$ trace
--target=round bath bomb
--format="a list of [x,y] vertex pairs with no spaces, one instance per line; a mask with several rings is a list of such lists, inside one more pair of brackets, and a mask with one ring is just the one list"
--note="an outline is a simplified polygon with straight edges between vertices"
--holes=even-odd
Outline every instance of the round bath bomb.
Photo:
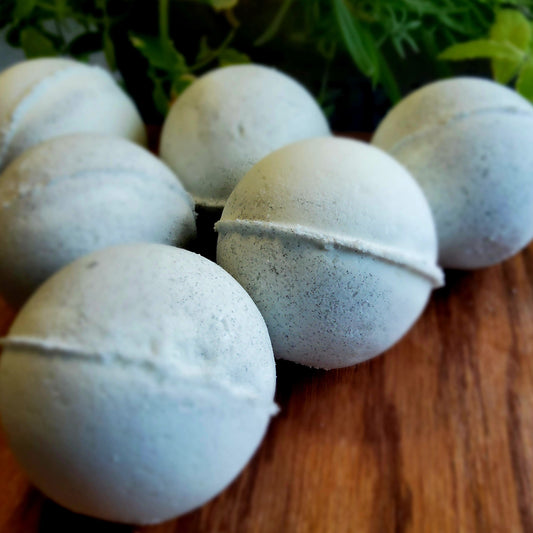
[[0,415],[11,449],[32,482],[49,497],[73,511],[112,521],[143,524],[164,521],[199,506],[219,493],[238,475],[258,446],[274,411],[275,367],[268,331],[257,308],[242,288],[217,265],[194,253],[158,244],[135,244],[109,248],[79,259],[52,277],[32,296],[15,321],[7,337],[3,339],[4,350],[0,364]]
[[198,205],[209,208],[222,208],[227,198],[237,183],[254,164],[269,153],[292,142],[307,138],[326,135],[330,133],[327,121],[319,106],[305,88],[287,75],[268,67],[257,65],[238,65],[214,70],[195,81],[174,103],[163,127],[160,152],[162,158],[180,177]]
[[422,188],[432,208],[439,238],[439,262],[443,267],[466,269],[480,268],[500,262],[513,255],[528,244],[533,237],[533,181],[530,176],[533,165],[533,106],[514,91],[491,81],[474,78],[456,78],[430,84],[414,92],[398,104],[383,120],[374,137],[373,144],[386,150],[409,169]]
[[144,241],[180,245],[185,243],[196,234],[192,200],[171,170],[145,149],[125,139],[94,134],[73,134],[50,140],[30,149],[13,161],[0,177],[0,292],[14,304],[20,303],[42,282],[62,266],[81,256],[98,249],[115,244]]
[[77,132],[96,132],[128,138],[142,144],[146,143],[145,129],[140,116],[131,100],[119,87],[109,73],[99,67],[61,58],[40,58],[17,63],[0,74],[0,170],[24,150],[46,140],[65,134]]
[[442,283],[442,273],[436,265],[437,244],[435,231],[429,207],[419,187],[403,167],[385,153],[364,143],[340,138],[321,138],[298,142],[274,152],[256,164],[233,191],[216,226],[218,233],[217,262],[240,282],[255,302],[265,318],[276,356],[306,365],[328,369],[353,365],[382,353],[405,333],[423,310],[431,290]]

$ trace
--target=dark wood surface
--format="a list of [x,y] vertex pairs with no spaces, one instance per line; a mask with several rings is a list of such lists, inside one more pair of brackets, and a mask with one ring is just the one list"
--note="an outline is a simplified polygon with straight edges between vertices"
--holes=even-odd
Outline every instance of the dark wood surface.
[[[48,501],[29,485],[0,436],[0,532],[5,533],[43,533],[65,531],[169,533],[226,532],[236,533],[449,532],[533,532],[533,246],[499,266],[471,273],[447,272],[447,286],[435,292],[421,319],[403,339],[383,356],[354,368],[325,372],[279,362],[277,399],[282,411],[272,422],[263,445],[245,470],[226,491],[206,506],[179,519],[156,526],[140,528],[110,524],[75,515]],[[1,303],[0,330],[5,333],[14,313]]]

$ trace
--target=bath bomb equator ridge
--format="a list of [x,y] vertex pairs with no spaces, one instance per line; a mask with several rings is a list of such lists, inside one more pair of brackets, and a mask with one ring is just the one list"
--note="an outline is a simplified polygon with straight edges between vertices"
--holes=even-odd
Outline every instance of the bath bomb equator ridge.
[[[36,191],[57,185],[67,180],[89,179],[90,180],[102,175],[108,174],[111,169],[104,167],[85,170],[83,170],[68,174],[53,176],[47,181],[40,182],[27,187],[15,188],[12,192],[12,197],[6,196],[7,198],[0,204],[0,208],[8,208],[15,202],[37,192]],[[148,182],[158,180],[170,190],[179,193],[184,201],[194,210],[194,201],[177,179],[172,181],[161,174],[156,174],[148,175],[133,168],[124,167],[122,168],[113,168],[114,178],[120,175],[137,179],[142,182]]]
[[[255,403],[259,405],[263,405],[258,394],[251,387],[233,382],[220,376],[214,381],[205,381],[205,373],[172,360],[172,364],[166,364],[151,357],[132,358],[118,352],[102,352],[90,350],[71,344],[66,344],[57,339],[45,339],[29,336],[8,336],[0,338],[0,347],[12,350],[25,350],[30,349],[33,355],[48,357],[58,357],[67,360],[76,360],[98,364],[112,364],[122,367],[134,367],[145,371],[147,375],[151,375],[161,383],[165,381],[171,382],[171,388],[175,388],[178,381],[185,382],[199,388],[215,388],[233,398],[245,400],[249,404]],[[269,402],[267,407],[271,415],[275,415],[280,409],[274,402]]]
[[[122,92],[108,72],[96,65],[77,63],[65,59],[65,65],[46,75],[32,84],[21,93],[6,112],[4,117],[0,116],[0,123],[5,120],[6,124],[0,128],[0,168],[4,167],[6,163],[5,159],[9,154],[12,147],[12,143],[19,130],[20,124],[31,110],[34,103],[38,103],[41,96],[51,89],[58,83],[74,76],[79,73],[83,75],[88,73],[99,78],[103,83],[98,92],[100,97],[104,91],[114,95],[118,91]],[[134,107],[124,92],[124,99]],[[143,138],[137,141],[145,143],[147,139]]]
[[433,263],[411,253],[404,252],[396,248],[367,240],[339,235],[331,235],[316,229],[296,224],[287,224],[257,220],[236,219],[234,220],[221,220],[215,224],[216,231],[220,233],[226,233],[237,230],[244,230],[249,233],[260,234],[267,234],[272,237],[281,236],[295,236],[324,250],[333,249],[340,249],[350,252],[371,256],[375,258],[411,271],[428,279],[434,288],[442,287],[444,280],[442,270]]
[[528,116],[533,120],[533,112],[528,112],[523,109],[516,106],[500,106],[492,107],[483,107],[467,112],[461,112],[450,116],[449,118],[441,120],[427,127],[419,128],[394,143],[387,151],[393,156],[399,152],[403,147],[420,138],[429,135],[437,131],[473,117],[489,114],[501,114],[521,116],[521,117]]

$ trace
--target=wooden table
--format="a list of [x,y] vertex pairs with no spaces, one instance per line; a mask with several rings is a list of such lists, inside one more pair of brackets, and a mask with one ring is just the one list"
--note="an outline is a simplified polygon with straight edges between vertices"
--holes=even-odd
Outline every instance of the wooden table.
[[[533,246],[499,266],[471,273],[447,272],[447,286],[435,292],[420,321],[398,344],[381,357],[358,367],[326,372],[279,362],[277,400],[281,408],[257,454],[237,480],[222,494],[206,506],[179,519],[158,526],[139,528],[105,523],[70,513],[42,497],[26,480],[0,436],[0,533],[98,532],[195,533],[272,533],[533,532]],[[14,314],[0,301],[0,333],[5,333]]]

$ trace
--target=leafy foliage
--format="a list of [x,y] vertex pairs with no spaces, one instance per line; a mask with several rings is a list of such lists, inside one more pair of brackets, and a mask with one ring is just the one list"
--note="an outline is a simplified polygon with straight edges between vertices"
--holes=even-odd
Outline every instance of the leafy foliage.
[[[403,60],[417,56],[431,55],[430,60],[434,61],[438,50],[468,38],[480,38],[486,34],[497,10],[504,0],[393,0],[284,0],[272,22],[257,40],[256,44],[264,44],[280,33],[290,17],[289,11],[294,12],[292,32],[293,38],[302,35],[318,43],[318,49],[335,50],[335,54],[347,53],[359,71],[373,82],[374,87],[381,84],[391,101],[397,101],[402,95],[401,80],[404,67]],[[513,5],[524,7],[531,4],[531,0],[514,0]]]
[[[8,0],[0,9],[0,28],[7,28],[7,39],[10,44],[22,48],[28,58],[45,56],[68,55],[84,61],[91,53],[103,51],[109,66],[114,71],[117,67],[116,46],[125,33],[119,31],[128,19],[128,11],[136,2],[132,0]],[[150,12],[157,12],[159,25],[153,34],[130,31],[126,34],[129,46],[138,51],[146,62],[146,73],[152,84],[152,99],[160,114],[166,114],[171,99],[185,88],[194,79],[196,71],[210,66],[225,65],[250,61],[247,55],[229,47],[236,30],[230,26],[227,37],[214,48],[209,48],[206,35],[200,39],[198,59],[189,64],[183,53],[177,50],[169,33],[169,0],[159,0],[156,8],[151,2],[144,8]],[[195,0],[195,2],[217,12],[223,12],[234,7],[239,0]]]
[[436,61],[440,50],[446,49],[442,57],[450,60],[490,58],[494,78],[504,83],[514,80],[519,91],[533,94],[533,75],[531,11],[531,0],[368,0],[151,0],[0,0],[0,29],[5,28],[5,38],[13,46],[21,47],[28,57],[67,55],[83,60],[96,51],[103,51],[111,69],[120,71],[127,87],[143,108],[147,102],[161,114],[165,114],[170,103],[196,76],[213,67],[257,60],[278,65],[307,83],[313,90],[326,112],[332,112],[336,101],[346,93],[346,79],[358,78],[369,81],[368,85],[385,93],[390,101],[396,101],[414,85],[451,72],[447,63]]
[[489,37],[485,39],[474,40],[453,45],[440,54],[441,59],[456,61],[478,59],[490,59],[494,79],[499,82],[505,84],[515,81],[515,86],[518,92],[533,102],[533,24],[522,11],[515,9],[503,9],[498,11],[494,22],[490,29]]

